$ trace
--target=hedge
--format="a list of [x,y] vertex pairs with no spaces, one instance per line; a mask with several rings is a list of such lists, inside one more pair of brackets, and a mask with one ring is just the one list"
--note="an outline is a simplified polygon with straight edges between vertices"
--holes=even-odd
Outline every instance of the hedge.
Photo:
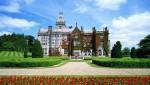
[[125,60],[113,59],[109,59],[103,60],[105,59],[100,60],[102,59],[93,59],[92,62],[94,64],[107,67],[111,67],[124,68],[150,68],[150,60],[147,60],[141,59],[142,60],[138,59],[140,60],[136,59],[135,60],[133,59]]
[[84,57],[84,60],[92,60],[92,57]]
[[61,62],[61,59],[52,59],[54,60],[50,59],[46,59],[48,60],[44,59],[36,59],[38,60],[34,59],[29,59],[21,60],[23,59],[19,60],[6,60],[0,61],[0,67],[46,67],[58,64]]

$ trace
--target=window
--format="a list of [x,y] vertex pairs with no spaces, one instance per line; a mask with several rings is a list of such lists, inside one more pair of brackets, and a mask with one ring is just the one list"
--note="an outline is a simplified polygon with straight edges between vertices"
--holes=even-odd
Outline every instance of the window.
[[78,41],[74,41],[74,46],[76,46],[80,45],[80,42]]
[[102,45],[100,46],[103,46],[103,42],[99,43]]
[[67,54],[68,52],[68,50],[64,50],[64,54]]
[[52,43],[53,44],[55,44],[54,40]]
[[104,36],[100,36],[100,37],[102,40]]

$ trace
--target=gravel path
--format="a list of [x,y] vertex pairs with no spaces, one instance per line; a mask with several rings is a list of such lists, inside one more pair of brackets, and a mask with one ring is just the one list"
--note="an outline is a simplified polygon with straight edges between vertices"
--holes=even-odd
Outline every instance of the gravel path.
[[59,67],[51,68],[46,67],[44,68],[45,67],[39,68],[10,68],[12,69],[8,68],[0,68],[0,75],[150,75],[150,69],[141,69],[143,68],[139,69],[140,68],[136,69],[124,69],[126,68],[121,69],[113,68],[107,68],[103,67],[101,68],[92,67],[85,62],[69,62]]

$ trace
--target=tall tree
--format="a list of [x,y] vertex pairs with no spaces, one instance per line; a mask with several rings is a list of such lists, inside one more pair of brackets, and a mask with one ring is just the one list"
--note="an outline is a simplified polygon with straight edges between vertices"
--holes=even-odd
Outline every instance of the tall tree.
[[43,52],[42,47],[40,43],[40,41],[36,40],[35,41],[32,48],[32,57],[34,58],[38,58],[43,57]]
[[150,57],[150,34],[148,35],[145,37],[143,37],[145,38],[141,40],[138,45],[139,45],[139,47],[136,52],[137,57],[141,58],[145,58]]
[[131,58],[135,58],[136,56],[136,51],[135,47],[132,47],[131,49],[131,53],[130,54]]
[[92,47],[92,56],[96,56],[97,55],[96,50],[97,52],[96,47],[96,31],[95,27],[91,28],[93,29],[92,36],[92,41],[91,39]]
[[74,45],[74,41],[75,40],[71,39],[71,49],[70,53],[71,51],[71,56],[73,56]]
[[28,39],[28,44],[29,52],[32,52],[32,48],[34,40],[35,40],[33,36],[29,35],[26,35],[25,37],[27,41]]
[[111,57],[114,58],[121,58],[122,57],[122,53],[121,50],[122,46],[120,42],[121,41],[117,41],[115,45],[114,43],[114,45],[111,52]]
[[148,35],[145,37],[143,37],[145,38],[141,40],[138,45],[139,45],[140,48],[150,49],[150,34]]
[[111,56],[112,58],[116,58],[116,54],[117,50],[115,44],[114,45],[112,48],[111,52]]

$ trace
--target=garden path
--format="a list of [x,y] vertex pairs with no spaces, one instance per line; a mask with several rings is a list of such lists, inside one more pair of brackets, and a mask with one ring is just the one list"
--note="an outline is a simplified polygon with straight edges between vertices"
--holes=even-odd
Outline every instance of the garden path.
[[31,68],[0,68],[0,75],[150,75],[150,69],[146,68],[142,69],[144,68],[110,68],[102,67],[96,68],[98,67],[92,67],[85,62],[69,62],[59,67],[52,67],[54,68],[47,67]]

